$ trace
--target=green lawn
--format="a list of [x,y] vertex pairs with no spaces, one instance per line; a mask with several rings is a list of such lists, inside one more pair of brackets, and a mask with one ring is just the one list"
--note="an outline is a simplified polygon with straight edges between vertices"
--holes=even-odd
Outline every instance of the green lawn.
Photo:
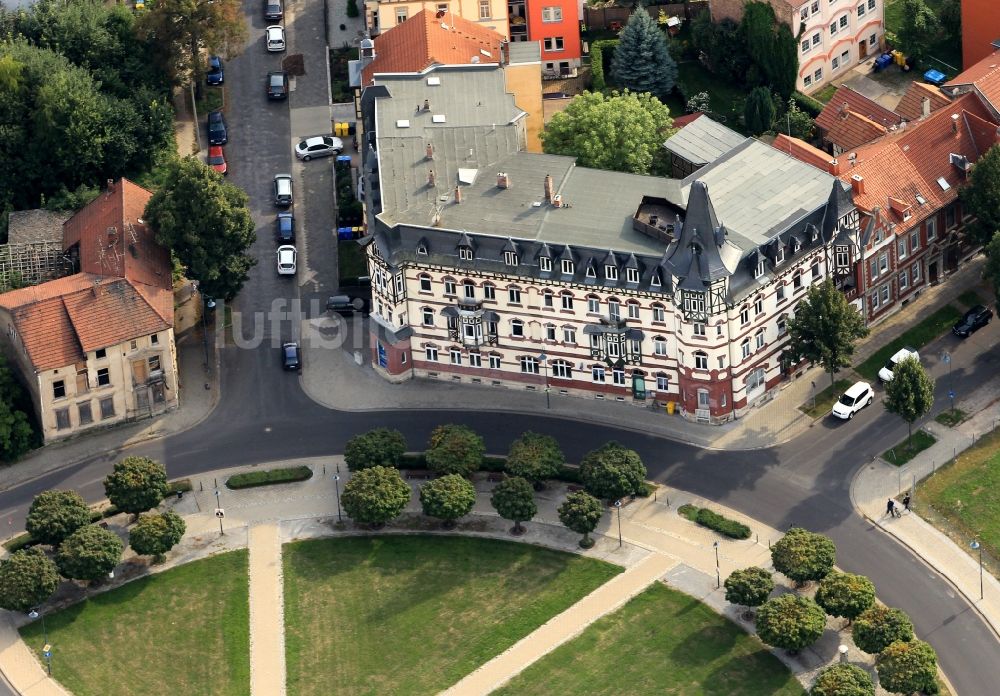
[[[197,696],[244,696],[249,693],[249,668],[247,551],[236,551],[197,561],[125,584],[119,588],[46,616],[45,622],[53,654],[52,675],[76,695]],[[44,640],[41,621],[36,621],[20,630],[23,639],[40,656]]]
[[850,379],[839,379],[832,386],[828,386],[817,393],[814,404],[812,399],[799,406],[800,410],[812,418],[817,418],[830,412],[834,405],[840,397],[853,383]]
[[967,416],[966,412],[960,409],[948,409],[936,415],[935,420],[943,425],[950,427],[954,426],[962,422]]
[[355,240],[340,240],[338,246],[339,281],[341,285],[348,285],[356,280],[360,276],[368,275],[365,251]]
[[493,696],[512,696],[526,694],[630,694],[698,694],[732,696],[805,694],[789,671],[754,638],[695,599],[657,583],[631,601],[621,609],[597,621],[575,639],[557,649],[527,669]]
[[905,439],[894,447],[882,453],[882,458],[886,461],[897,466],[901,466],[905,464],[918,454],[935,443],[936,439],[931,435],[922,430],[918,430],[912,434],[909,442]]
[[409,535],[312,540],[288,544],[283,548],[288,692],[291,696],[385,694],[429,694],[446,688],[620,572],[620,568],[607,563],[518,543],[472,538]]
[[956,541],[960,547],[968,549],[969,541],[978,534],[990,566],[990,560],[1000,557],[1000,429],[981,438],[975,445],[959,455],[956,459],[919,485],[917,499],[932,508],[930,519]]
[[854,369],[868,380],[874,381],[877,377],[878,372],[891,356],[902,347],[909,346],[918,350],[949,330],[954,323],[962,316],[962,312],[951,305],[946,305],[927,317],[905,332],[899,337],[881,348]]
[[831,82],[818,91],[812,94],[811,96],[824,104],[828,103],[836,91],[840,87],[835,83]]
[[712,74],[699,61],[687,61],[678,64],[678,84],[683,86],[682,92],[689,97],[703,91],[709,92],[710,98],[710,106],[715,118],[721,116],[725,125],[731,129],[741,132],[743,127],[740,120],[746,95],[742,85],[731,84]]

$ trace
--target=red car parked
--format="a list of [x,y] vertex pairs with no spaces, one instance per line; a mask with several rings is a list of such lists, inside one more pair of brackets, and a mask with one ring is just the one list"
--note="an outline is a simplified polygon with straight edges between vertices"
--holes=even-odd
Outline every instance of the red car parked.
[[211,146],[209,149],[208,160],[208,164],[216,171],[223,175],[227,175],[228,169],[222,146]]

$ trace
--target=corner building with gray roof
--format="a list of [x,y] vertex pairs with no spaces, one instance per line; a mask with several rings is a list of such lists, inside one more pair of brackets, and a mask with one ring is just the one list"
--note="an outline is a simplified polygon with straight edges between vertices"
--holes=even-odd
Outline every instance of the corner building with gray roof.
[[595,170],[577,166],[573,158],[524,151],[524,117],[494,66],[435,66],[420,74],[378,75],[361,99],[364,131],[362,146],[367,233],[363,240],[374,287],[370,327],[372,364],[388,380],[431,378],[573,396],[675,408],[688,419],[722,424],[761,402],[797,368],[785,355],[786,323],[808,287],[828,276],[832,241],[855,232],[859,221],[847,184],[756,140],[730,132],[713,142],[694,137],[677,151],[700,161],[686,179],[671,179]]

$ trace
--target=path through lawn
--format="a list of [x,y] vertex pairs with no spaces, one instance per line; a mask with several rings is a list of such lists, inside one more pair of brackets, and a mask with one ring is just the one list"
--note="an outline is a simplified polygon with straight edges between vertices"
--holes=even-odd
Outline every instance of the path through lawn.
[[519,543],[474,538],[406,535],[312,540],[286,545],[283,551],[288,689],[289,696],[376,695],[428,694],[443,690],[617,574],[622,569],[599,561]]

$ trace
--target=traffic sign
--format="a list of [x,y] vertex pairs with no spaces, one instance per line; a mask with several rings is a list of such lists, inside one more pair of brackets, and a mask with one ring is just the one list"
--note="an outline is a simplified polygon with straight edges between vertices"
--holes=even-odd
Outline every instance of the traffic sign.
[[224,509],[220,508],[216,508],[214,512],[216,517],[221,519],[225,517],[225,514]]
[[955,394],[954,390],[949,390],[948,397],[949,395],[949,398],[953,399],[955,398]]
[[46,643],[43,647],[43,656],[47,658],[51,657],[51,645]]
[[947,353],[944,353],[943,358],[943,362],[946,364],[950,364],[951,360],[951,356]]

